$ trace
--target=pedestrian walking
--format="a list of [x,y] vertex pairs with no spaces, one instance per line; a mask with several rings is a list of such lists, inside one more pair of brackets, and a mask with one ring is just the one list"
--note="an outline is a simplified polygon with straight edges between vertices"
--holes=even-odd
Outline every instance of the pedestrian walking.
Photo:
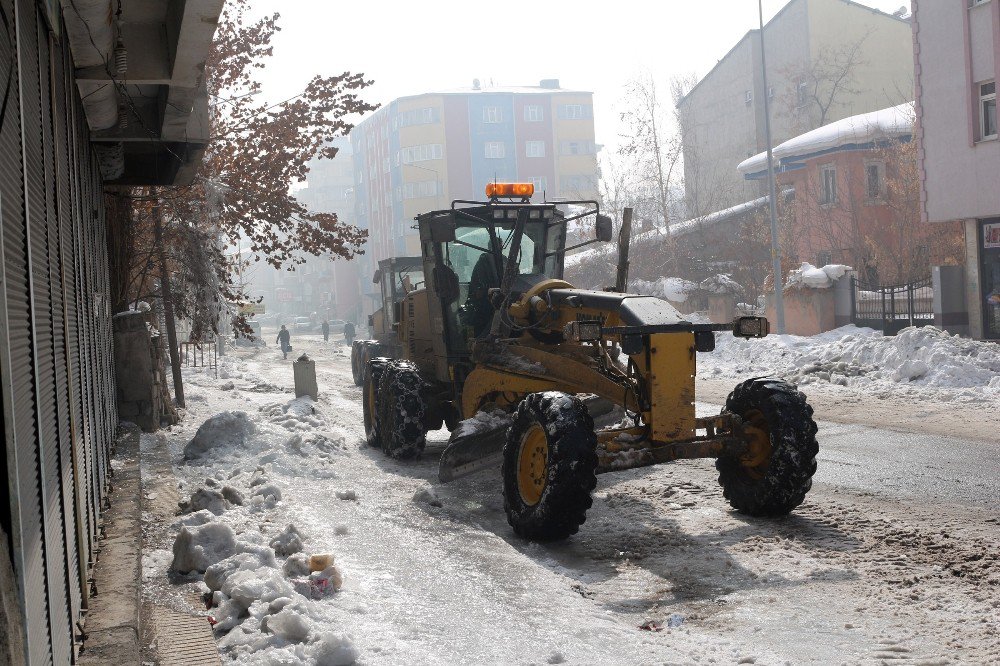
[[343,331],[346,342],[348,345],[352,344],[354,339],[356,335],[354,323],[350,322],[346,322],[343,327]]
[[322,323],[321,327],[324,339],[324,342],[328,342],[329,338],[330,328],[329,322],[325,319]]
[[283,353],[283,358],[287,360],[287,355],[292,349],[290,342],[290,332],[287,330],[285,325],[281,325],[276,341],[280,346]]

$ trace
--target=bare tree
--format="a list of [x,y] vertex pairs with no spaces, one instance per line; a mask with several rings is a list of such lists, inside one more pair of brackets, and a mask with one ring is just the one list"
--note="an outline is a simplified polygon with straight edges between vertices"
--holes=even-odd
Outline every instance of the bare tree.
[[791,119],[794,127],[802,133],[828,124],[834,112],[846,105],[848,99],[861,93],[856,78],[858,69],[868,64],[863,58],[863,47],[871,35],[870,30],[856,41],[835,46],[823,45],[812,60],[785,68],[781,72],[793,85],[782,95],[779,102],[780,112]]

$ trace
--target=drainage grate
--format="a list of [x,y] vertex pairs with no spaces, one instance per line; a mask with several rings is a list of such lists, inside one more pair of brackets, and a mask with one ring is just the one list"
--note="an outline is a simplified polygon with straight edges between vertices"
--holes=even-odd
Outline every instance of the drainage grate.
[[213,666],[222,664],[211,627],[205,616],[193,616],[177,612],[167,608],[157,607],[152,611],[152,620],[156,641],[156,652],[160,666]]

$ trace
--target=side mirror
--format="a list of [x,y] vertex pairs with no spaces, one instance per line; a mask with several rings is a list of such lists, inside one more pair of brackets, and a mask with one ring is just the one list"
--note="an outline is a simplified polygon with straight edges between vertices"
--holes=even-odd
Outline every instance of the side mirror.
[[373,277],[373,282],[374,284],[378,284],[380,283],[382,278],[382,274],[381,269],[377,269]]
[[435,292],[442,301],[446,303],[450,303],[456,300],[460,294],[460,288],[458,276],[453,270],[446,266],[438,266],[433,269],[433,275]]
[[613,221],[608,215],[598,214],[596,221],[596,240],[602,242],[608,242],[613,240]]

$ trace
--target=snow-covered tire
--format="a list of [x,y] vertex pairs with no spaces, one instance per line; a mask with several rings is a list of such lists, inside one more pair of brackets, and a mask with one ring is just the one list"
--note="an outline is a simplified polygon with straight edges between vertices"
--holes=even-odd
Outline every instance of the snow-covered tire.
[[387,367],[382,377],[379,388],[379,416],[384,428],[381,434],[382,449],[385,454],[395,459],[410,459],[419,456],[425,447],[428,415],[426,400],[423,394],[424,383],[416,366],[408,361],[392,361]]
[[364,367],[362,390],[363,396],[363,413],[364,425],[367,443],[372,447],[381,448],[380,432],[382,428],[377,411],[379,403],[379,388],[382,377],[388,364],[392,363],[391,358],[377,357],[368,360]]
[[768,443],[770,451],[756,464],[748,465],[749,461],[731,456],[717,458],[716,465],[724,496],[736,511],[754,516],[772,517],[785,515],[801,504],[811,487],[818,453],[817,426],[813,418],[813,410],[802,393],[786,381],[756,377],[739,384],[727,398],[726,411],[739,415],[747,425],[757,429]]
[[351,357],[351,366],[353,379],[355,386],[362,386],[364,377],[363,376],[364,365],[362,363],[362,347],[366,341],[355,340],[352,344]]
[[563,539],[577,532],[592,504],[591,494],[596,485],[597,441],[593,421],[585,405],[577,397],[559,392],[530,393],[519,404],[504,447],[502,471],[504,504],[509,524],[519,536],[536,541],[547,541]]

